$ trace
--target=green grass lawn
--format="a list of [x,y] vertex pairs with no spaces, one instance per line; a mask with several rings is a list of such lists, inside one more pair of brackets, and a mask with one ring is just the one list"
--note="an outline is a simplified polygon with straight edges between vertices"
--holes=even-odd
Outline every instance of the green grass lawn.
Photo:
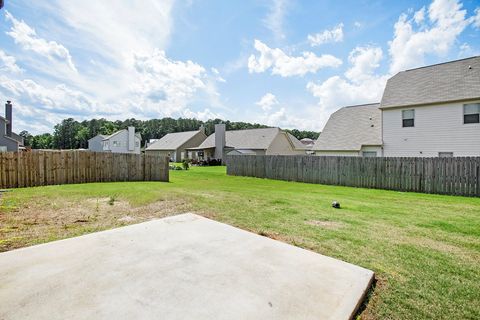
[[[187,171],[171,171],[171,183],[152,182],[88,184],[19,189],[3,194],[0,221],[0,240],[8,244],[7,249],[113,227],[125,224],[98,208],[99,199],[113,199],[119,203],[129,204],[128,210],[145,207],[138,222],[152,217],[144,214],[155,203],[155,208],[161,215],[192,211],[223,222],[371,269],[375,272],[377,281],[361,319],[480,319],[480,199],[318,185],[240,177],[226,177],[224,167],[207,168],[193,168]],[[62,220],[62,210],[71,203],[74,209],[92,199],[97,199],[97,205],[92,205],[90,211],[99,211],[87,217],[83,225],[73,222],[49,223],[49,219]],[[21,215],[41,214],[42,208],[51,213],[43,218],[22,217]],[[340,201],[342,210],[330,208],[332,200]],[[26,232],[40,225],[44,226],[35,233]]]

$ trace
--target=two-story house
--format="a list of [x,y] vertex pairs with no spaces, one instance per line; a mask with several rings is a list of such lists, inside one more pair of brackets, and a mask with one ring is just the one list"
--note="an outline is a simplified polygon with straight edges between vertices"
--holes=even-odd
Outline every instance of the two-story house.
[[98,135],[92,138],[88,142],[88,148],[90,151],[103,152],[126,153],[131,153],[140,154],[141,150],[141,136],[139,132],[135,132],[135,127],[128,127],[128,129],[120,130],[112,134],[107,136],[103,135]]
[[383,155],[389,157],[425,157],[480,156],[480,56],[408,70],[399,73],[388,80],[380,105],[382,112],[382,125]]
[[319,138],[312,149],[318,156],[374,156],[397,157],[429,157],[480,156],[480,56],[468,58],[399,72],[388,80],[380,104],[374,104],[345,107],[332,114]]

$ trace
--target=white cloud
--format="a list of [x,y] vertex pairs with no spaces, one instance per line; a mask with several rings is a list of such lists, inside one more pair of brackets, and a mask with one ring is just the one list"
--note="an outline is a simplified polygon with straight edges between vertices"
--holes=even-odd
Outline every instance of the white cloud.
[[271,110],[273,106],[278,104],[279,103],[275,96],[271,93],[267,93],[258,101],[255,104],[261,107],[263,111],[265,111],[266,112]]
[[277,109],[273,112],[265,112],[259,115],[256,115],[254,119],[250,119],[247,121],[258,122],[274,127],[279,127],[285,129],[298,129],[318,131],[323,120],[318,113],[318,107],[302,105],[302,111],[300,114],[297,110],[293,111],[284,106]]
[[67,114],[76,114],[80,112],[90,112],[94,113],[99,111],[106,112],[110,111],[103,106],[99,108],[98,104],[89,97],[79,91],[74,90],[62,84],[51,87],[46,87],[30,79],[18,80],[13,80],[4,76],[0,76],[0,87],[7,91],[16,101],[20,101],[27,102],[28,104],[37,106],[44,111]]
[[[49,118],[48,123],[68,117],[82,119],[100,116],[115,120],[133,117],[140,119],[168,116],[190,116],[207,117],[218,116],[214,109],[223,107],[216,85],[225,81],[218,70],[213,68],[208,71],[200,64],[187,60],[183,61],[169,58],[163,49],[168,43],[172,26],[171,12],[173,0],[160,1],[150,0],[128,2],[117,0],[93,2],[87,6],[83,2],[63,0],[33,2],[31,6],[54,21],[46,26],[41,20],[36,22],[35,30],[23,21],[19,21],[10,15],[16,38],[28,38],[23,42],[33,46],[39,39],[42,46],[54,44],[36,36],[43,30],[50,29],[60,42],[87,57],[79,72],[63,72],[62,65],[67,69],[64,59],[63,65],[38,62],[28,56],[16,55],[17,59],[30,70],[39,72],[33,81],[28,72],[23,79],[12,75],[0,75],[0,92],[5,93],[25,109],[25,115],[19,114],[17,123],[27,123],[27,113],[40,111],[49,115],[40,116],[35,120]],[[206,105],[210,108],[197,112],[198,105]],[[42,51],[44,55],[56,52]],[[33,125],[24,129],[35,130]]]
[[423,23],[425,19],[425,11],[426,11],[425,7],[422,7],[421,9],[414,13],[413,18],[416,23],[419,24]]
[[204,80],[206,77],[206,71],[202,66],[191,61],[176,61],[167,58],[164,51],[159,50],[155,50],[151,55],[134,55],[134,66],[139,76],[137,82],[133,86],[133,91],[137,97],[137,102],[139,99],[145,111],[161,111],[166,115],[170,115],[187,107],[187,104],[193,96],[199,90],[206,89],[206,84]]
[[321,45],[326,43],[337,42],[342,42],[344,34],[343,33],[343,23],[341,23],[336,26],[330,30],[324,30],[323,32],[312,35],[309,34],[307,38],[310,43],[312,47]]
[[362,28],[363,27],[363,23],[359,22],[360,21],[355,21],[354,23],[354,27],[358,29]]
[[377,47],[357,47],[350,53],[349,58],[350,68],[345,72],[344,77],[338,76],[331,77],[320,83],[309,82],[306,89],[319,99],[319,109],[320,118],[326,121],[327,115],[342,106],[363,103],[379,102],[387,79],[389,75],[377,75],[375,72],[378,68],[383,55],[381,48]]
[[225,83],[226,81],[221,75],[218,69],[213,67],[212,66],[211,71],[215,77],[216,81]]
[[107,59],[112,60],[120,64],[133,52],[144,54],[151,52],[156,48],[164,49],[169,39],[172,29],[172,9],[174,4],[174,0],[153,0],[131,1],[118,0],[100,1],[90,1],[87,6],[84,1],[59,0],[37,1],[34,5],[59,18],[67,27],[64,32],[70,32],[69,39],[75,44],[84,49],[93,51]]
[[475,9],[475,14],[472,18],[472,23],[475,28],[480,28],[480,7]]
[[285,18],[289,5],[289,0],[272,0],[271,7],[270,5],[269,11],[263,22],[268,29],[271,30],[274,36],[277,40],[281,40],[285,38],[285,35],[283,29],[284,18]]
[[255,40],[254,45],[255,49],[261,54],[258,57],[253,54],[248,58],[248,66],[250,74],[254,72],[259,73],[264,72],[268,69],[272,68],[272,74],[284,77],[297,76],[303,76],[307,73],[315,73],[320,69],[327,67],[337,67],[343,64],[341,60],[331,55],[324,55],[318,56],[311,52],[303,52],[301,56],[295,57],[287,55],[285,52],[278,48],[272,49],[265,44],[258,40]]
[[21,73],[23,70],[16,64],[16,60],[15,57],[8,55],[2,50],[0,48],[0,71],[4,72],[15,73]]
[[480,55],[480,51],[472,48],[468,43],[463,43],[459,48],[458,58],[466,58],[478,55]]
[[62,45],[54,41],[48,41],[37,36],[36,31],[23,21],[20,21],[15,18],[7,11],[5,11],[6,19],[12,23],[11,31],[5,32],[14,39],[15,43],[20,45],[25,50],[29,50],[35,52],[40,55],[44,56],[53,61],[64,61],[75,73],[77,70],[74,64],[71,56],[69,50]]
[[462,4],[455,0],[434,0],[430,5],[428,9],[428,22],[426,17],[419,19],[423,14],[424,8],[414,13],[414,20],[420,24],[420,31],[415,31],[411,21],[406,14],[402,14],[399,18],[394,27],[394,36],[393,40],[389,42],[389,51],[391,58],[390,72],[395,73],[402,70],[419,66],[424,64],[424,60],[427,55],[432,54],[439,56],[443,56],[447,54],[454,44],[457,38],[471,21],[466,18],[466,10],[462,9]]
[[350,52],[349,56],[349,60],[351,67],[346,71],[345,75],[348,79],[355,82],[359,82],[371,79],[376,69],[380,66],[380,62],[383,57],[383,52],[381,48],[377,47],[356,47]]
[[213,112],[208,108],[207,108],[202,111],[198,111],[196,112],[189,109],[184,110],[182,113],[183,117],[188,118],[193,118],[198,119],[204,121],[206,121],[210,119],[221,119],[223,118],[221,114]]

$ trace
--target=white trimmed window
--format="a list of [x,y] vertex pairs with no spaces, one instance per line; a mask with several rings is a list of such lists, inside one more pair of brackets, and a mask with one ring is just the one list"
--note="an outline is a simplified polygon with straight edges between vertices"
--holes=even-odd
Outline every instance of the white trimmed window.
[[402,127],[414,127],[415,117],[415,110],[413,109],[409,109],[411,110],[402,110]]
[[475,103],[471,104],[464,104],[463,106],[464,120],[464,124],[479,123],[480,123],[480,103]]

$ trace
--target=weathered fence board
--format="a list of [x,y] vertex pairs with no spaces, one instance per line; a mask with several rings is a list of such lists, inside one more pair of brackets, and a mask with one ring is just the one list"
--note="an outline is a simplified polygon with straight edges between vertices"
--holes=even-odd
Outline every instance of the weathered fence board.
[[113,181],[169,181],[168,158],[163,156],[138,154],[120,154],[74,150],[56,151],[38,151],[34,150],[30,152],[6,152],[0,153],[0,188],[9,188],[26,187],[61,184]]
[[295,156],[266,156],[244,155],[229,155],[226,160],[227,168],[227,175],[248,176],[290,181],[335,185],[417,192],[469,196],[480,196],[480,157],[430,158],[383,158],[341,157]]

